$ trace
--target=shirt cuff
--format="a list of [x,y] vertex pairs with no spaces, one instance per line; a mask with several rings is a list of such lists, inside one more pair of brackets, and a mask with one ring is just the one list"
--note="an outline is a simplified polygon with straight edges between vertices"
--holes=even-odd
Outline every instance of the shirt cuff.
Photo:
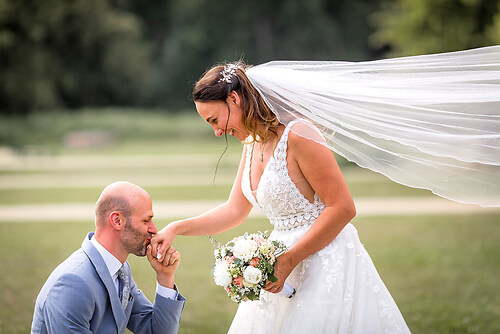
[[174,285],[174,289],[171,289],[163,286],[157,283],[156,293],[165,298],[171,299],[173,300],[177,300],[178,295],[178,291],[176,285]]

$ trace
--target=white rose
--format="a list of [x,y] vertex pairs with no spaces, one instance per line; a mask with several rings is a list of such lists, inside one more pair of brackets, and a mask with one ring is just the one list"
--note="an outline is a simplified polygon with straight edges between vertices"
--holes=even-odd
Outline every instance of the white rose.
[[249,240],[243,239],[236,242],[233,248],[233,254],[235,257],[240,259],[244,261],[247,261],[254,257],[256,252],[258,248],[258,246],[253,240]]
[[261,254],[265,255],[269,253],[272,250],[273,246],[272,242],[268,240],[264,240],[261,244],[260,249]]
[[262,278],[262,274],[261,270],[252,266],[249,266],[244,270],[243,275],[244,281],[245,281],[253,285],[254,285],[260,282]]
[[214,271],[214,275],[213,273],[215,283],[220,286],[227,287],[231,284],[232,280],[232,278],[229,272],[229,269],[228,264],[224,261],[217,261],[215,265]]

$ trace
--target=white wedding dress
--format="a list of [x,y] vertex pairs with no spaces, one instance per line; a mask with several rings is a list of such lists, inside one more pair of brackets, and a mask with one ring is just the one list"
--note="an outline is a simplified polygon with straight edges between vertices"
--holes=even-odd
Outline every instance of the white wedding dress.
[[[333,241],[324,248],[305,259],[295,268],[287,279],[287,283],[297,289],[294,297],[288,298],[262,290],[260,301],[241,302],[228,333],[239,334],[249,333],[258,334],[360,333],[406,333],[410,332],[396,304],[378,274],[369,256],[360,241],[355,227],[349,223]],[[247,199],[266,214],[275,228],[269,238],[282,241],[289,246],[293,245],[310,227],[325,207],[316,194],[314,203],[310,203],[300,192],[289,177],[286,160],[288,134],[295,121],[286,127],[262,176],[256,191],[252,192],[250,185],[250,158],[253,144],[248,144],[245,168],[242,181],[242,190]]]

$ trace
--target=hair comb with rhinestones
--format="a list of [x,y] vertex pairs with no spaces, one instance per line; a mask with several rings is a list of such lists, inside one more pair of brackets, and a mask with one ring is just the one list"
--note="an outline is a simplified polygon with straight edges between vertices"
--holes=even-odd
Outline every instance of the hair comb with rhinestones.
[[226,65],[225,65],[223,70],[222,73],[222,78],[221,78],[217,81],[219,82],[223,81],[230,84],[232,83],[232,77],[236,75],[236,70],[238,67],[237,65],[233,64],[228,64]]

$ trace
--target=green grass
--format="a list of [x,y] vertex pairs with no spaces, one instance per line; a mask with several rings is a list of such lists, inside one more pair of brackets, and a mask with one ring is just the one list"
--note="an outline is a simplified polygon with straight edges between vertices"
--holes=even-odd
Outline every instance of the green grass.
[[[500,273],[500,215],[473,215],[460,217],[432,216],[376,218],[356,218],[354,223],[382,278],[391,292],[413,333],[498,333],[500,329],[500,284],[498,280]],[[2,287],[0,321],[0,333],[25,333],[29,330],[35,298],[44,281],[54,267],[80,246],[85,234],[93,229],[92,223],[61,223],[40,222],[16,224],[0,224],[0,281]],[[237,306],[227,299],[224,291],[213,283],[210,274],[213,247],[206,237],[188,237],[178,236],[174,245],[181,251],[182,261],[176,279],[182,293],[188,300],[182,317],[180,333],[226,333]],[[135,281],[150,299],[154,298],[155,281],[153,272],[145,258],[129,256]],[[263,219],[250,219],[237,229],[215,237],[222,243],[246,231],[266,230],[272,227]],[[166,222],[161,221],[156,223],[161,228]]]
[[500,316],[500,284],[498,280],[500,274],[500,214],[484,216],[457,216],[451,217],[439,216],[433,217],[419,216],[363,219],[356,222],[361,238],[373,259],[381,275],[399,306],[412,331],[416,333],[499,333],[500,324],[497,320]]
[[[0,204],[32,204],[55,203],[88,202],[95,202],[96,194],[99,194],[104,186],[116,180],[116,178],[110,178],[107,182],[103,182],[103,186],[97,187],[46,188],[20,189],[0,189]],[[199,200],[210,199],[214,200],[227,198],[233,184],[221,183],[216,181],[215,185],[210,184],[206,185],[166,186],[149,186],[145,187],[155,201],[166,201]],[[383,196],[389,194],[393,196],[411,196],[412,191],[403,188],[401,192],[387,190],[381,185],[376,185],[379,187],[367,187],[359,190],[355,188],[351,193],[354,197],[359,196]],[[426,193],[415,190],[415,196],[426,196]],[[132,178],[127,178],[128,181],[135,182]],[[207,177],[207,181],[212,179],[211,177]]]
[[[227,198],[241,154],[241,144],[230,138],[228,151],[221,160],[214,188],[212,182],[217,161],[225,146],[224,140],[215,140],[211,128],[194,113],[173,114],[162,111],[134,111],[125,109],[106,109],[102,110],[83,110],[78,113],[55,112],[50,114],[35,114],[26,119],[0,117],[0,144],[13,146],[14,155],[0,156],[0,205],[81,202],[94,203],[104,186],[116,180],[129,180],[145,187],[154,200],[211,200]],[[500,333],[500,256],[500,214],[460,216],[456,215],[355,218],[354,223],[383,280],[396,301],[413,333]],[[29,333],[35,298],[53,268],[79,247],[86,233],[94,229],[92,222],[39,222],[0,223],[0,333]],[[226,333],[237,306],[227,298],[225,292],[214,284],[210,275],[213,249],[207,237],[186,237],[178,236],[174,245],[182,252],[182,262],[176,277],[182,293],[188,300],[183,314],[179,334]],[[353,196],[429,196],[429,192],[398,185],[377,174],[357,168],[338,158]],[[115,140],[111,145],[77,149],[64,146],[64,137],[69,131],[104,129],[113,133]],[[129,257],[137,284],[152,301],[155,288],[154,273],[145,258]],[[266,230],[272,227],[266,220],[253,218],[235,230],[216,237],[221,243],[247,231]],[[159,229],[167,224],[166,220],[155,220]]]
[[[24,189],[14,189],[0,190],[0,204],[32,204],[55,203],[90,202],[95,202],[98,195],[104,187],[96,187],[94,188],[54,188],[32,189],[28,190]],[[183,186],[161,187],[145,187],[155,201],[166,200],[176,201],[189,200],[203,200],[208,198],[214,200],[227,198],[231,188],[231,185],[222,185],[214,186],[211,185],[207,186]],[[111,180],[103,186],[110,183],[115,180]]]

